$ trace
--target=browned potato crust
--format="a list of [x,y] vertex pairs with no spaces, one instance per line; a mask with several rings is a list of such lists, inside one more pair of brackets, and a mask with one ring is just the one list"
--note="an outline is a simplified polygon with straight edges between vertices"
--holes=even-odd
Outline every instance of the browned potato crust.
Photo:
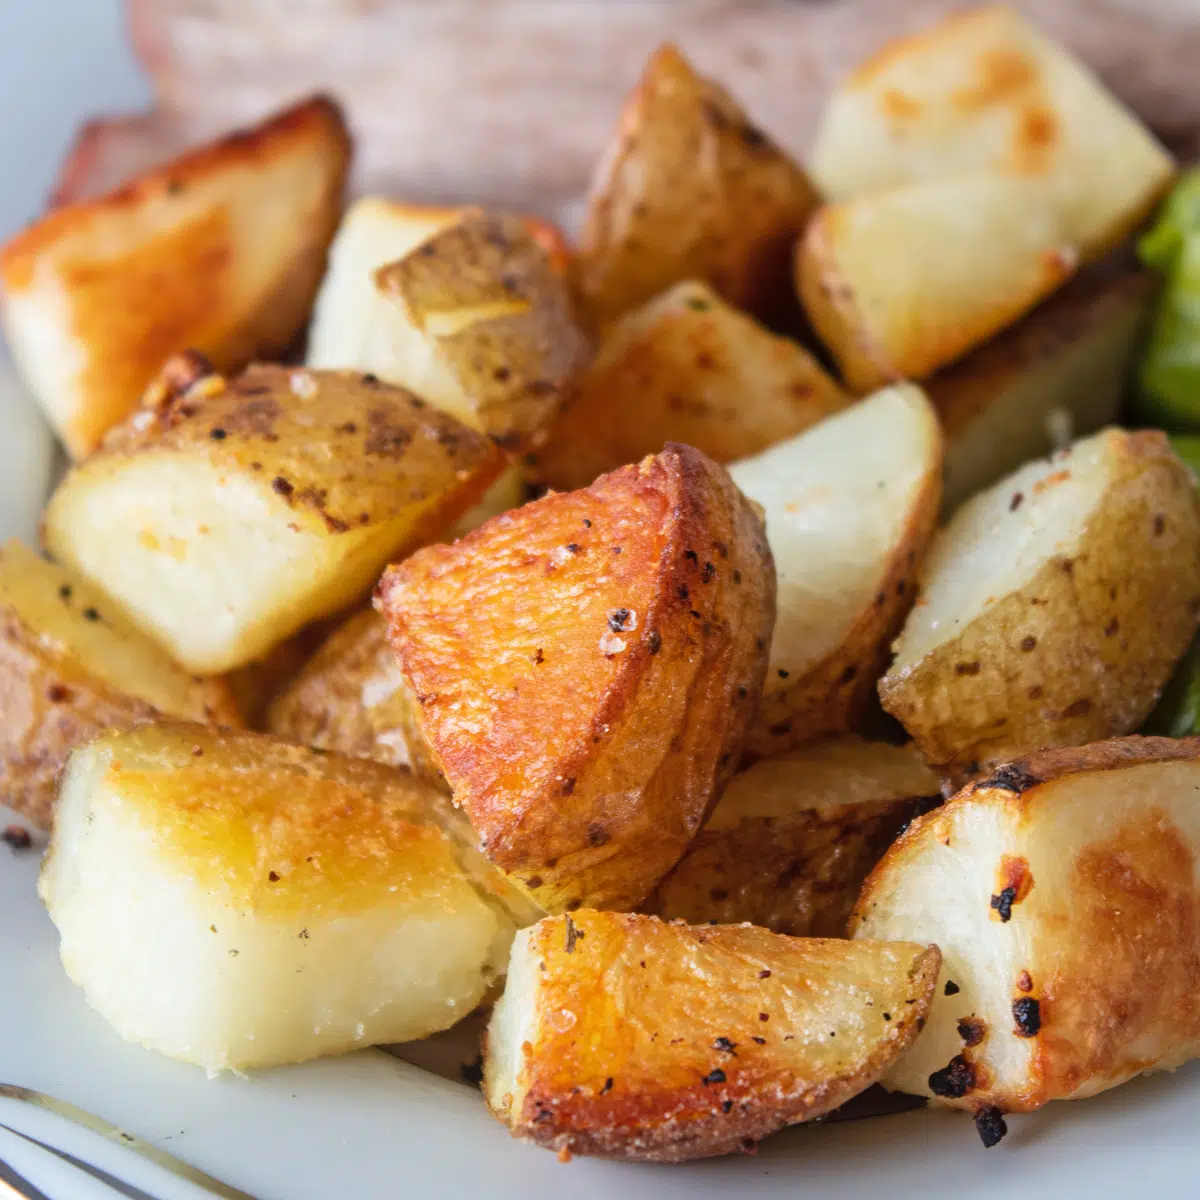
[[585,312],[601,327],[683,279],[703,279],[736,306],[775,322],[794,305],[789,268],[791,248],[820,199],[802,170],[753,124],[733,98],[717,84],[698,75],[674,46],[664,45],[652,56],[636,89],[626,100],[612,142],[594,177],[578,251],[577,284]]
[[513,453],[536,446],[590,352],[590,343],[575,323],[566,277],[544,233],[519,216],[471,211],[403,257],[375,271],[376,298],[356,365],[411,390]]
[[586,490],[548,496],[491,521],[451,546],[430,546],[387,571],[376,593],[398,661],[421,706],[421,730],[492,861],[519,879],[548,911],[585,903],[629,907],[641,901],[696,834],[734,767],[762,685],[774,610],[775,571],[760,519],[723,469],[690,447],[671,444],[662,454],[604,476]]
[[645,911],[695,924],[747,922],[796,937],[841,937],[864,880],[902,828],[915,816],[940,801],[940,781],[914,749],[846,737],[818,742],[758,763],[733,777],[705,827],[643,907]]
[[70,751],[110,727],[124,728],[166,714],[229,725],[241,723],[231,695],[221,680],[191,678],[125,622],[103,594],[15,541],[0,550],[0,799],[44,829],[50,826],[59,773]]
[[885,1079],[886,1085],[969,1110],[1025,1111],[1057,1099],[1085,1098],[1150,1070],[1174,1068],[1200,1053],[1200,896],[1194,866],[1200,847],[1200,739],[1130,738],[1041,752],[1001,767],[910,827],[879,864],[864,888],[853,924],[853,937],[934,939],[943,951],[943,966],[924,1034]]
[[1049,460],[1034,462],[964,505],[931,546],[919,599],[896,643],[897,658],[878,686],[883,706],[903,723],[932,764],[969,774],[1044,747],[1074,745],[1131,732],[1146,718],[1200,621],[1200,505],[1194,479],[1160,432],[1107,429]]
[[827,1113],[871,1084],[903,1053],[922,1027],[941,960],[937,949],[907,942],[874,943],[786,938],[749,925],[691,927],[646,916],[587,910],[544,920],[515,939],[504,996],[494,1011],[485,1041],[484,1090],[490,1109],[517,1135],[553,1150],[631,1160],[674,1162],[752,1149],[758,1140],[782,1128]]
[[356,373],[254,365],[232,382],[204,373],[204,365],[184,361],[171,367],[143,410],[109,435],[104,449],[72,469],[50,500],[44,522],[45,543],[56,557],[106,590],[138,625],[193,670],[215,673],[243,667],[313,620],[339,613],[365,596],[389,558],[440,533],[481,496],[503,467],[504,457],[488,440],[404,390]]
[[800,344],[774,334],[723,301],[707,284],[686,280],[613,324],[592,366],[581,376],[564,411],[537,452],[529,471],[540,481],[561,491],[586,485],[602,473],[661,450],[667,441],[683,441],[722,464],[753,454],[800,432],[849,403],[849,398]]
[[105,432],[135,409],[142,392],[169,355],[196,346],[224,371],[236,371],[256,357],[275,358],[286,349],[306,322],[338,219],[351,142],[337,105],[319,96],[143,174],[104,198],[55,209],[0,250],[5,325],[17,362],[71,454],[78,459],[96,448]]

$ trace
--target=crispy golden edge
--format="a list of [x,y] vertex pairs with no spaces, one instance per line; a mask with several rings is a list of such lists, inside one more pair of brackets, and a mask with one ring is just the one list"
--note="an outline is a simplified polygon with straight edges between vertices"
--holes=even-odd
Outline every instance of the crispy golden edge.
[[875,597],[857,617],[842,645],[789,687],[763,696],[747,737],[745,761],[767,758],[819,737],[853,730],[859,725],[890,662],[892,641],[899,633],[917,597],[919,573],[937,525],[942,493],[942,453],[925,479]]
[[257,125],[234,132],[142,174],[101,198],[58,207],[0,248],[0,276],[8,288],[20,288],[26,283],[34,261],[65,235],[87,227],[99,214],[126,209],[133,211],[173,188],[207,176],[229,166],[250,165],[269,160],[294,143],[328,139],[338,146],[342,157],[348,161],[353,146],[340,106],[328,95],[317,95],[272,116]]
[[[716,616],[702,656],[691,666],[681,707],[678,668],[639,637],[621,657],[621,669],[557,773],[574,780],[572,796],[580,798],[609,778],[627,775],[620,768],[630,747],[662,741],[662,723],[677,715],[682,724],[642,787],[640,800],[625,822],[607,829],[599,846],[591,821],[579,817],[568,828],[553,789],[526,800],[521,821],[501,828],[478,828],[491,860],[521,880],[548,912],[591,902],[619,908],[636,906],[686,849],[685,839],[667,861],[658,861],[663,847],[646,847],[638,838],[647,814],[666,805],[681,812],[690,838],[701,827],[735,766],[756,698],[761,693],[774,614],[775,570],[761,520],[723,469],[690,447],[670,443],[661,454],[621,471],[657,475],[677,516],[659,562],[660,579],[642,627],[659,633],[661,645],[687,645],[695,625],[687,586],[695,584],[695,565],[683,551],[721,541],[729,553],[705,591]],[[376,592],[377,604],[390,620],[392,646],[411,686],[406,639],[391,598],[410,586],[419,555],[387,571]],[[422,713],[419,733],[444,773],[458,803],[472,813],[472,762],[447,761],[435,729]],[[486,551],[488,523],[460,543]],[[716,698],[704,694],[716,677],[727,685]],[[719,745],[713,746],[713,733],[722,716],[728,723]],[[560,844],[571,841],[572,851],[551,853],[546,846]]]
[[[1200,503],[1191,474],[1175,456],[1161,431],[1123,433],[1121,467],[1087,524],[1100,535],[1086,538],[1082,554],[1051,558],[1028,583],[976,616],[955,639],[942,643],[904,671],[885,675],[877,685],[883,708],[903,723],[931,763],[944,767],[958,780],[1033,749],[1082,744],[1128,734],[1147,716],[1200,622],[1200,560],[1189,554],[1165,580],[1160,569],[1153,580],[1140,580],[1140,595],[1127,596],[1108,566],[1124,547],[1168,527],[1159,506],[1164,498],[1190,517],[1189,544],[1194,548],[1200,537]],[[1111,644],[1120,650],[1102,678],[1079,673]],[[1161,471],[1153,505],[1147,502],[1148,481],[1143,467],[1153,460]],[[1145,518],[1145,528],[1132,526],[1135,514]],[[1004,713],[997,713],[997,697],[1003,697]]]

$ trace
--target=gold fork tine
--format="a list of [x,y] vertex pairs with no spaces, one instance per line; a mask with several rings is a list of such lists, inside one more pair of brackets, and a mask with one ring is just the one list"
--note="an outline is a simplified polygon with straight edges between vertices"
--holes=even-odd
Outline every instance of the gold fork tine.
[[[15,1085],[0,1084],[0,1098],[12,1099],[49,1112],[76,1125],[103,1136],[181,1180],[205,1189],[223,1200],[256,1200],[252,1196],[221,1181],[110,1123],[72,1104],[41,1092]],[[34,1189],[30,1200],[49,1200]],[[25,1200],[25,1193],[14,1191],[15,1195]],[[17,1181],[27,1186],[32,1187],[18,1176]],[[0,1171],[0,1182],[6,1182],[4,1175]]]

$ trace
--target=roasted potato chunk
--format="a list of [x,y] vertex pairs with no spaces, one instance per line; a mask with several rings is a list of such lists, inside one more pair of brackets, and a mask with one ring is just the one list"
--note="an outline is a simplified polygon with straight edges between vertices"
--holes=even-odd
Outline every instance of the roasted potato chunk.
[[106,197],[56,209],[0,249],[3,322],[19,368],[72,456],[79,459],[96,448],[105,432],[136,409],[141,394],[170,355],[195,346],[224,371],[236,371],[253,359],[278,357],[305,325],[338,218],[351,147],[339,109],[328,98],[313,99],[142,175]]
[[[316,368],[356,369],[375,299],[374,272],[389,263],[401,259],[442,230],[459,222],[471,209],[427,206],[388,200],[377,196],[359,198],[346,212],[329,249],[329,264],[316,299],[308,341],[307,364]],[[547,251],[560,274],[567,271],[567,246],[560,232],[549,223],[535,218],[524,218],[528,231]]]
[[927,381],[925,387],[941,418],[947,443],[943,511],[949,513],[970,496],[1029,461],[1061,448],[1064,442],[1094,432],[1118,419],[1133,356],[1155,291],[1154,276],[1123,257],[1117,261],[1093,264],[1015,325]]
[[761,761],[733,777],[704,828],[642,909],[693,924],[747,922],[796,937],[841,937],[864,880],[905,824],[940,800],[940,781],[915,750],[849,736],[812,743],[790,753]]
[[884,708],[901,721],[933,764],[967,774],[1044,747],[1075,745],[1131,732],[1149,715],[1177,660],[1188,647],[1200,618],[1200,506],[1193,478],[1161,433],[1107,429],[1052,457],[1028,465],[963,506],[931,545],[919,600],[896,643],[896,659],[878,687]]
[[218,679],[199,679],[184,672],[161,649],[138,632],[98,590],[13,539],[0,552],[0,799],[43,828],[49,828],[60,770],[71,750],[107,728],[128,726],[166,714],[198,721],[240,724],[237,708],[227,687]]
[[658,452],[670,439],[692,445],[720,463],[746,457],[798,433],[850,402],[807,350],[791,340],[776,336],[726,303],[706,284],[687,280],[612,325],[592,366],[583,374],[530,471],[550,487],[566,490],[587,485],[601,473]]
[[44,519],[45,542],[54,556],[108,593],[135,623],[191,670],[217,673],[255,660],[307,623],[342,610],[369,591],[388,559],[442,529],[476,501],[501,470],[504,458],[487,440],[403,390],[351,373],[255,366],[231,382],[205,375],[133,418],[96,454],[70,472],[50,500]]
[[1047,38],[1009,7],[989,5],[947,17],[927,32],[890,42],[872,59],[862,64],[831,97],[817,138],[813,171],[825,193],[839,201],[920,181],[984,173],[1015,175],[1030,180],[1062,216],[1065,237],[1090,257],[1112,247],[1139,225],[1169,184],[1175,170],[1169,153],[1078,59]]
[[915,596],[915,573],[933,531],[940,499],[942,441],[936,415],[918,387],[903,385],[882,391],[792,439],[731,467],[731,475],[746,495],[763,506],[778,576],[777,616],[763,698],[748,739],[748,749],[758,757],[780,752],[805,741],[851,729],[865,711],[876,681],[886,668],[889,646]]
[[534,447],[561,404],[566,389],[590,353],[590,344],[575,323],[566,279],[545,247],[519,217],[471,211],[455,224],[434,234],[416,250],[375,272],[376,295],[356,365],[412,390],[432,404],[514,452]]
[[652,56],[637,87],[624,104],[612,142],[594,177],[578,250],[577,285],[583,308],[600,328],[682,280],[697,279],[708,282],[732,304],[774,323],[794,305],[788,265],[792,245],[820,200],[801,168],[755,126],[734,99],[719,85],[698,75],[674,46],[664,45]]
[[690,447],[670,445],[661,454],[602,477],[586,490],[551,495],[489,522],[451,546],[430,546],[387,571],[376,593],[399,664],[420,705],[419,726],[459,805],[467,812],[490,859],[519,880],[548,912],[578,903],[628,908],[643,900],[700,828],[735,765],[761,689],[774,613],[775,575],[761,520],[721,467]]
[[1192,864],[1200,848],[1200,739],[1133,738],[1043,752],[1005,766],[913,824],[888,853],[868,881],[857,907],[853,937],[935,940],[943,953],[942,972],[924,1034],[883,1080],[887,1086],[971,1110],[1029,1111],[1051,1100],[1088,1097],[1151,1069],[1172,1069],[1200,1053],[1200,994],[1196,981],[1200,900]]
[[796,256],[796,284],[810,321],[839,364],[845,382],[859,393],[902,378],[923,378],[999,332],[1059,286],[1074,270],[1078,258],[1056,215],[1029,180],[992,176],[972,177],[916,184],[823,207],[809,224]]
[[180,723],[109,733],[73,753],[64,776],[56,826],[38,889],[60,933],[63,965],[94,1007],[126,1039],[214,1072],[297,1061],[377,1043],[408,1040],[446,1028],[471,1011],[503,971],[514,930],[537,915],[478,853],[466,823],[443,798],[400,771],[362,760],[325,755],[256,734],[220,732]]
[[398,766],[407,765],[428,782],[445,785],[417,729],[416,704],[388,642],[386,621],[371,609],[355,613],[332,633],[298,675],[273,701],[267,715],[268,732],[316,747]]
[[687,926],[638,915],[587,910],[544,920],[515,939],[504,996],[494,1010],[485,1041],[484,1092],[490,1108],[516,1135],[561,1152],[668,1163],[744,1150],[778,1129],[827,1113],[871,1084],[904,1052],[922,1026],[941,960],[936,947],[905,943],[791,939],[751,926]]

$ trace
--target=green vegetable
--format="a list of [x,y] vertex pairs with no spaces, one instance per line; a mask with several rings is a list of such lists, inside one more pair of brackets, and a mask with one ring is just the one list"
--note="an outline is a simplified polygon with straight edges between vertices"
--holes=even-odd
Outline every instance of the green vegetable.
[[1182,737],[1200,733],[1200,638],[1197,638],[1180,662],[1174,675],[1164,690],[1160,701],[1143,728],[1143,733],[1174,737]]
[[1154,227],[1139,241],[1139,256],[1148,265],[1164,273],[1166,280],[1140,365],[1136,414],[1144,422],[1180,432],[1200,434],[1200,170],[1193,170],[1184,175],[1165,202]]

